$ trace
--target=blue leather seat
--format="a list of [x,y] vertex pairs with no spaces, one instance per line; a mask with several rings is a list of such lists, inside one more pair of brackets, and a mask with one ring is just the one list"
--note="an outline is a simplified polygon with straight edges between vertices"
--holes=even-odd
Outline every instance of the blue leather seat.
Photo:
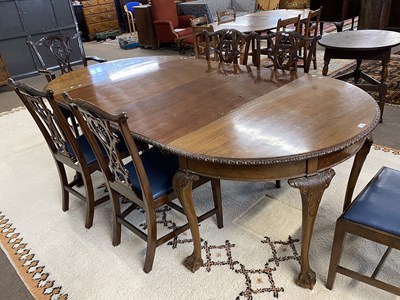
[[[386,167],[382,167],[374,177],[337,220],[327,281],[327,288],[332,289],[336,274],[339,273],[350,277],[400,296],[400,288],[394,285],[380,280],[376,278],[392,248],[400,249],[400,171]],[[367,276],[340,264],[340,260],[344,242],[347,233],[349,233],[388,246],[386,251],[371,276]]]
[[377,174],[371,182],[353,203],[346,212],[343,217],[344,219],[382,230],[383,231],[400,236],[400,171],[386,167],[383,167]]

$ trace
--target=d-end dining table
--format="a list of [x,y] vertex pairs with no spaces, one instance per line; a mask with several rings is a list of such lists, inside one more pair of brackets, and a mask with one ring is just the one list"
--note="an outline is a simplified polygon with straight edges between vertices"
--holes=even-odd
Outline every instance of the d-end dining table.
[[192,184],[201,176],[228,180],[253,181],[287,180],[291,187],[299,189],[302,202],[301,268],[296,283],[301,286],[312,289],[316,281],[316,275],[310,266],[309,251],[314,224],[320,202],[334,175],[332,167],[356,155],[349,179],[345,201],[351,198],[355,183],[370,146],[369,137],[379,120],[379,108],[373,98],[364,91],[348,83],[327,77],[244,66],[231,65],[190,58],[166,57],[138,57],[92,65],[65,74],[50,82],[45,88],[53,90],[57,99],[62,103],[61,93],[65,91],[72,97],[84,99],[113,114],[125,111],[129,117],[128,124],[134,137],[161,149],[178,155],[180,167],[173,180],[174,188],[188,218],[194,246],[193,252],[184,262],[185,266],[194,272],[202,265],[200,233],[195,209],[192,200]]

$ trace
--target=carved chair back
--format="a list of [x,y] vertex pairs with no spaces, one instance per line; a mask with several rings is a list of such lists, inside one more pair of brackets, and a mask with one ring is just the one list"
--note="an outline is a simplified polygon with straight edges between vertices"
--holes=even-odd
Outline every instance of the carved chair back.
[[205,34],[206,46],[206,57],[208,61],[210,58],[211,46],[211,42],[215,43],[214,44],[214,52],[217,58],[220,62],[247,65],[249,56],[252,55],[250,47],[256,43],[257,39],[257,34],[253,32],[246,34],[234,29],[222,29],[215,32],[207,32],[203,31],[203,34]]
[[[290,70],[297,71],[297,66],[299,58],[299,50],[302,44],[306,44],[309,50],[311,50],[305,60],[304,71],[306,73],[308,72],[312,57],[312,50],[315,49],[319,36],[315,37],[306,37],[297,32],[292,32],[279,31],[263,36],[258,36],[258,51],[260,55],[268,55],[276,69]],[[260,43],[264,40],[268,43],[268,48],[260,49]],[[257,62],[261,62],[259,58]]]
[[[99,167],[90,148],[88,149],[86,140],[81,136],[77,136],[76,131],[72,130],[72,125],[68,123],[66,118],[56,101],[51,90],[41,91],[22,83],[13,81],[11,78],[8,85],[13,88],[24,104],[31,115],[42,134],[47,144],[50,149],[56,163],[63,191],[62,206],[63,212],[69,209],[69,194],[71,193],[80,199],[86,202],[87,206],[86,213],[86,220],[85,224],[86,228],[90,228],[93,223],[95,205],[99,204],[108,199],[108,195],[95,200],[94,195],[92,182],[90,174],[99,169]],[[75,178],[69,182],[66,173],[64,165],[68,166],[77,172]],[[73,188],[75,187],[84,184],[85,190],[85,195]]]
[[[92,104],[79,99],[72,99],[65,93],[64,98],[69,104],[97,157],[107,185],[113,204],[113,246],[119,245],[121,241],[121,225],[125,226],[147,242],[146,257],[144,267],[146,273],[152,270],[156,247],[168,241],[189,228],[188,224],[179,227],[175,227],[169,232],[161,237],[157,237],[157,221],[156,210],[166,204],[184,214],[183,208],[170,201],[176,198],[172,184],[173,177],[177,173],[179,164],[177,156],[162,152],[155,147],[142,152],[136,142],[127,123],[128,118],[126,114],[112,115],[100,109]],[[214,208],[199,217],[200,222],[216,213],[218,228],[222,227],[222,216],[220,186],[219,180],[211,179],[214,198]],[[139,207],[143,208],[146,216],[146,231],[135,225],[127,218],[132,211]],[[121,153],[118,149],[118,144],[124,141],[130,154],[130,161],[123,161]],[[120,195],[132,203],[122,211],[120,203]],[[192,187],[196,187],[210,180],[202,176]],[[107,155],[107,160],[102,156],[99,143],[103,146]],[[115,129],[120,130],[122,138],[115,134]]]
[[57,63],[62,74],[67,73],[73,70],[71,63],[71,55],[72,51],[71,44],[76,40],[79,50],[79,54],[85,68],[88,60],[93,60],[99,62],[104,62],[107,60],[94,56],[86,56],[80,36],[80,32],[79,32],[72,36],[67,36],[63,34],[50,34],[43,37],[36,42],[33,42],[29,36],[27,43],[35,54],[38,60],[40,66],[37,72],[45,74],[46,78],[49,82],[56,77],[54,73],[47,68],[43,54],[52,57]]

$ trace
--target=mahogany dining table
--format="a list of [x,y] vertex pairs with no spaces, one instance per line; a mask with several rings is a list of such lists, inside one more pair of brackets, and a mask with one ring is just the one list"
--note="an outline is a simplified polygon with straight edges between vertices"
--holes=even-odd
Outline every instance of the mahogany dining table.
[[125,111],[129,117],[128,124],[134,137],[161,149],[178,155],[180,167],[173,180],[174,188],[187,216],[193,238],[194,250],[183,264],[194,272],[202,265],[200,234],[195,210],[192,200],[192,184],[202,175],[226,180],[255,181],[288,180],[289,185],[300,190],[302,205],[301,268],[296,284],[312,289],[316,281],[316,275],[309,264],[309,251],[314,223],[322,196],[334,175],[332,167],[356,155],[348,186],[346,197],[350,199],[360,170],[369,149],[368,137],[379,121],[379,108],[373,98],[362,90],[348,83],[327,77],[245,66],[230,65],[191,58],[173,57],[137,57],[92,65],[65,74],[48,83],[46,88],[53,90],[57,99],[62,102],[61,94],[66,90],[73,98],[77,97],[93,103],[105,111],[115,114]]
[[238,17],[237,17],[235,21],[219,24],[218,26],[218,22],[210,23],[215,31],[222,29],[235,29],[245,33],[254,32],[260,33],[261,32],[269,31],[276,28],[279,19],[285,19],[289,18],[296,17],[300,14],[300,20],[303,21],[308,18],[309,9],[278,9],[274,10],[261,11]]

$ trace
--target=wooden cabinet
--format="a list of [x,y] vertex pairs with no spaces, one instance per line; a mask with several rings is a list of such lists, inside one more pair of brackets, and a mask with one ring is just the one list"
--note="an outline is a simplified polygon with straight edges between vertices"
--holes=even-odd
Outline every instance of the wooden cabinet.
[[3,60],[1,54],[0,55],[0,86],[7,85],[7,81],[9,77],[9,75]]
[[98,33],[113,30],[119,30],[119,24],[115,6],[114,0],[91,0],[89,1],[82,1],[85,20],[87,28],[90,38],[93,38],[96,33]]
[[361,0],[361,6],[360,17],[358,25],[358,29],[386,29],[391,30],[400,31],[400,0]]
[[136,30],[137,28],[139,43],[141,48],[150,48],[154,49],[157,48],[157,40],[155,30],[153,23],[151,11],[151,5],[143,5],[135,8]]
[[392,0],[391,2],[391,6],[388,24],[388,30],[400,31],[400,0]]

